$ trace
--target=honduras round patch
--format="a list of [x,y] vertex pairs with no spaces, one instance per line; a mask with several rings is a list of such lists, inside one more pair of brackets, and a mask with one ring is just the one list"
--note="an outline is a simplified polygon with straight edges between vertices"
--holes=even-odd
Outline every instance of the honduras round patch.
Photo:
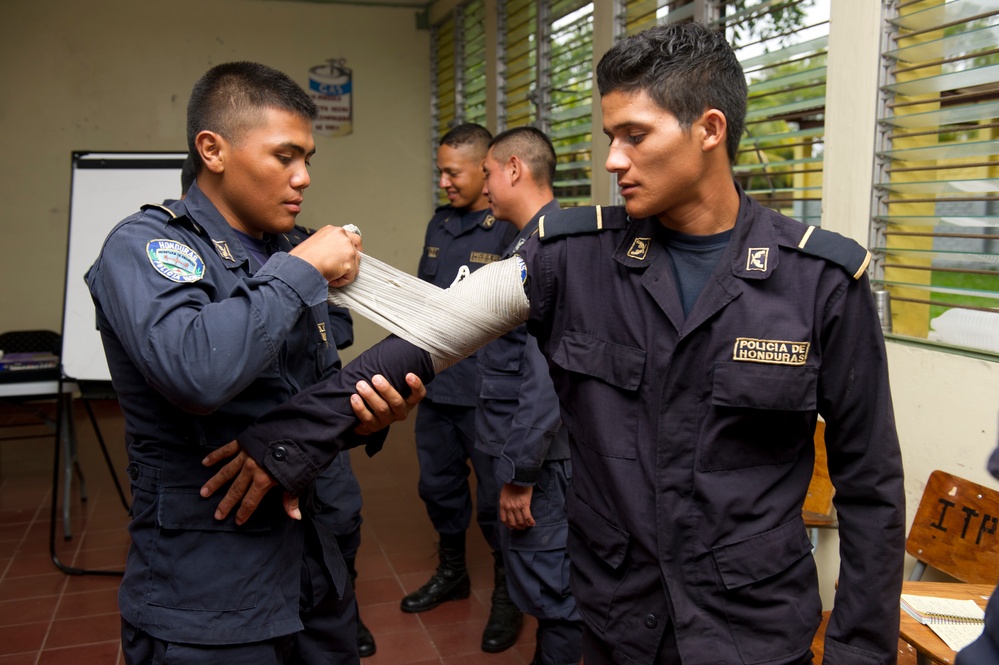
[[189,283],[201,280],[205,271],[205,265],[198,253],[186,245],[172,240],[162,239],[154,239],[147,242],[146,253],[155,270],[172,281],[183,283]]
[[515,255],[521,278],[523,284],[526,284],[528,275],[527,267],[525,262],[520,255]]

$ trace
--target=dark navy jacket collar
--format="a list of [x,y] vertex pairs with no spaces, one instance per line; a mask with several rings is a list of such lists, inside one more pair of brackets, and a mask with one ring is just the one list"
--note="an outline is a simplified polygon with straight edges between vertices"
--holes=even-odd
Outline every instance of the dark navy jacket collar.
[[733,276],[743,279],[760,280],[770,277],[779,263],[779,253],[777,233],[772,223],[761,214],[763,206],[747,195],[737,182],[736,186],[740,199],[739,212],[730,243],[731,272]]
[[[729,259],[731,266],[731,274],[738,278],[755,280],[769,278],[779,261],[778,238],[773,226],[760,219],[760,204],[746,194],[739,184],[735,183],[740,199],[739,211],[729,244]],[[660,231],[661,223],[657,217],[630,220],[627,232],[614,253],[615,260],[623,265],[633,268],[649,267],[663,250]],[[623,208],[616,208],[621,215],[625,214]]]
[[511,243],[503,253],[503,258],[508,258],[518,251],[523,244],[533,235],[538,232],[539,221],[542,216],[550,214],[555,211],[560,209],[559,203],[554,198],[541,208],[533,217],[524,228],[519,231]]
[[464,234],[481,225],[485,228],[489,228],[496,223],[496,219],[492,214],[491,210],[487,208],[479,211],[462,211],[452,207],[448,213],[442,225],[445,230],[453,236],[459,236]]

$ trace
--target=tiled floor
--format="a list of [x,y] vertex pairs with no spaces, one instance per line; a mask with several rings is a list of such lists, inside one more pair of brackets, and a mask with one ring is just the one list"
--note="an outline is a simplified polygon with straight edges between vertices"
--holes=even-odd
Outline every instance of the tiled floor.
[[[384,450],[373,459],[356,450],[351,456],[364,496],[362,543],[358,558],[357,593],[363,619],[375,635],[378,653],[362,662],[366,665],[519,665],[530,662],[534,647],[534,622],[528,618],[517,646],[501,654],[484,654],[479,648],[492,586],[491,556],[475,526],[467,534],[473,594],[468,600],[447,603],[422,615],[403,614],[397,606],[403,594],[419,587],[435,569],[434,534],[416,490],[417,468],[411,420],[394,427]],[[65,575],[56,568],[49,555],[49,524],[53,454],[52,437],[0,441],[0,665],[114,665],[121,662],[116,593],[118,577]],[[74,484],[71,541],[63,540],[61,517],[57,520],[56,553],[64,564],[82,568],[112,570],[123,567],[128,544],[126,517],[82,404],[77,404],[76,420],[81,464],[87,482],[88,500],[82,503]],[[92,402],[119,477],[124,477],[123,430],[116,403]],[[37,428],[0,428],[0,437],[21,436],[46,430]],[[25,420],[7,408],[0,408],[0,426]]]

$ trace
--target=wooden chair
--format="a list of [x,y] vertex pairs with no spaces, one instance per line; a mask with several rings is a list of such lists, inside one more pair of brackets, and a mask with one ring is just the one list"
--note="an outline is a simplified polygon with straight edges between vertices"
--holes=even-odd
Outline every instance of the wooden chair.
[[[923,493],[906,540],[906,552],[918,560],[904,587],[903,593],[961,599],[970,598],[982,606],[993,591],[999,575],[999,491],[978,484],[937,469],[931,473]],[[942,663],[953,663],[954,652],[927,627],[916,622],[900,609],[900,637],[916,649],[919,664]],[[919,582],[928,567],[934,568],[960,581],[956,583]]]
[[996,585],[999,575],[999,491],[978,484],[936,469],[932,472],[924,490],[906,541],[906,552],[918,560],[908,579],[920,580],[927,567],[933,567],[965,583]]
[[814,437],[815,458],[812,478],[809,485],[802,511],[802,516],[809,533],[813,548],[817,547],[820,529],[837,528],[838,524],[833,505],[834,488],[831,482],[828,469],[826,449],[824,439],[825,421],[817,421]]

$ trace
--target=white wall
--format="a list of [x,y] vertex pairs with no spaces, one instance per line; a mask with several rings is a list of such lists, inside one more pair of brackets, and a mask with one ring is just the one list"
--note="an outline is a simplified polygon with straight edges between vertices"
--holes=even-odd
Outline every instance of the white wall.
[[[406,270],[415,270],[432,204],[426,185],[430,160],[429,31],[417,29],[415,9],[261,0],[3,0],[0,4],[0,164],[0,198],[5,202],[0,222],[0,329],[60,328],[70,189],[70,158],[73,150],[108,151],[186,150],[185,115],[190,90],[197,78],[213,65],[232,60],[257,60],[285,72],[306,87],[309,69],[333,57],[344,58],[353,70],[354,133],[344,138],[316,137],[318,152],[312,162],[312,183],[299,221],[307,225],[354,222],[364,230],[365,249]],[[358,326],[359,343],[372,342],[384,335],[363,321]]]

